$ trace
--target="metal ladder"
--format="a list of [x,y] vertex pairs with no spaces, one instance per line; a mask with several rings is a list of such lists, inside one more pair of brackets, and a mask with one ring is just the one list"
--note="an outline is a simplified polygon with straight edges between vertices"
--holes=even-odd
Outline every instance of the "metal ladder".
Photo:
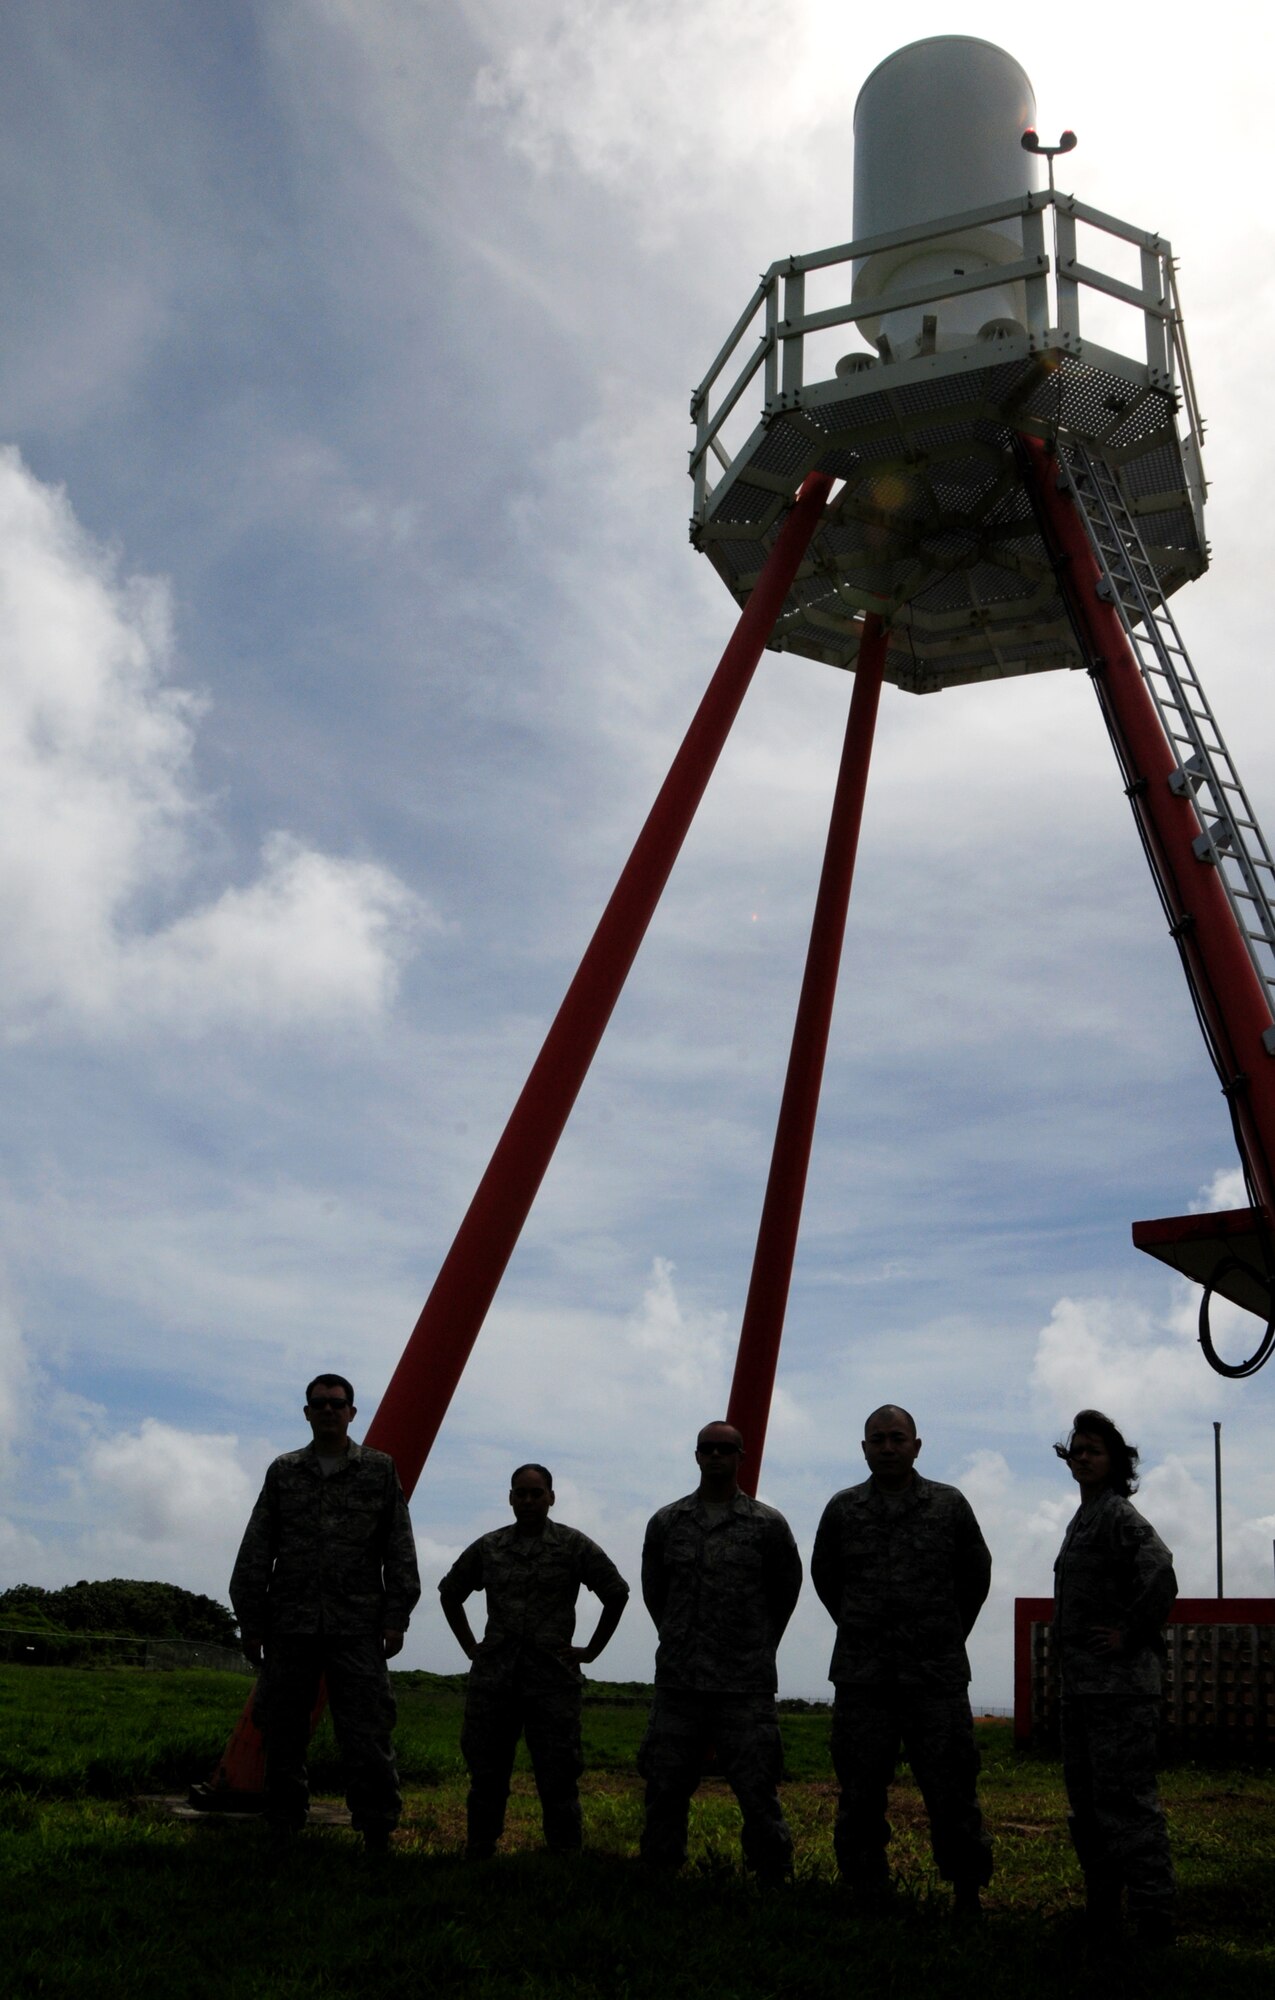
[[[1203,829],[1193,845],[1198,860],[1216,867],[1275,1020],[1275,863],[1162,592],[1133,515],[1129,511],[1111,467],[1073,439],[1059,444],[1102,576],[1100,591],[1117,609],[1179,766],[1169,781],[1175,791],[1194,800]],[[1262,1037],[1269,1051],[1275,1053],[1274,1026]]]

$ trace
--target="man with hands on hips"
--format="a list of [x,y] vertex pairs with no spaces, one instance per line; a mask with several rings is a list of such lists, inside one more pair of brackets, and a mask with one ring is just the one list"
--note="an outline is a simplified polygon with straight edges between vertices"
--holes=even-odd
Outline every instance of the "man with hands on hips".
[[[518,1737],[525,1734],[540,1799],[545,1840],[551,1851],[571,1854],[583,1844],[578,1782],[581,1771],[581,1667],[597,1658],[617,1629],[630,1589],[606,1554],[583,1533],[549,1519],[555,1496],[548,1468],[530,1461],[514,1469],[509,1497],[514,1524],[479,1537],[461,1555],[439,1585],[441,1609],[471,1665],[460,1746],[471,1778],[467,1806],[467,1859],[489,1860],[502,1834]],[[574,1644],[576,1601],[582,1584],[601,1599],[601,1614],[590,1642]],[[464,1607],[469,1596],[481,1590],[487,1597],[487,1621],[482,1642],[476,1639]]]

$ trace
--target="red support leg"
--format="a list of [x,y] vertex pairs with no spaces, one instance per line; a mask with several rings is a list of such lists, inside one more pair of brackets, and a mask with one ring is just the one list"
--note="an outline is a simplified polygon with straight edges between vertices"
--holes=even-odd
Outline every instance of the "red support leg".
[[1191,845],[1202,829],[1191,800],[1170,790],[1176,760],[1116,608],[1098,594],[1101,573],[1071,493],[1059,490],[1057,461],[1037,439],[1021,437],[1037,508],[1060,555],[1058,583],[1089,649],[1095,683],[1127,776],[1129,796],[1145,833],[1151,863],[1169,906],[1174,932],[1188,965],[1188,976],[1224,1070],[1223,1087],[1230,1099],[1259,1204],[1275,1220],[1275,1062],[1261,1040],[1272,1021],[1266,997],[1214,866],[1199,861]]
[[367,1434],[368,1442],[393,1455],[408,1493],[416,1482],[620,992],[834,482],[823,474],[810,474],[778,536],[528,1078]]
[[728,1421],[739,1429],[747,1444],[739,1481],[749,1492],[756,1493],[794,1260],[854,868],[887,643],[879,618],[870,615],[865,622],[787,1071],[728,1408]]
[[[576,973],[366,1434],[366,1442],[393,1455],[406,1493],[414,1487],[687,832],[834,483],[826,474],[810,473],[782,527]],[[213,1796],[261,1790],[261,1747],[248,1702],[209,1787]]]

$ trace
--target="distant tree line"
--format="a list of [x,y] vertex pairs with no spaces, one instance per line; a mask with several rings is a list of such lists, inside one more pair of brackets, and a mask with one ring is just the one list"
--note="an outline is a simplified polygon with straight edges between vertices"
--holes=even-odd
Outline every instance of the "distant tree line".
[[217,1601],[169,1583],[116,1579],[89,1582],[85,1580],[52,1591],[32,1584],[18,1584],[0,1593],[0,1625],[10,1629],[193,1641],[236,1647],[239,1631],[230,1610]]

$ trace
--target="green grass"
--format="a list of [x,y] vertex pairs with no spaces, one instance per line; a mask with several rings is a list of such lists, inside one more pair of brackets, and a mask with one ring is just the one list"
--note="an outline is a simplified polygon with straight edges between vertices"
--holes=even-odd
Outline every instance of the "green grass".
[[[252,1685],[236,1676],[201,1670],[144,1673],[134,1668],[0,1667],[0,1787],[44,1797],[125,1798],[140,1792],[183,1789],[211,1769]],[[407,1785],[431,1785],[464,1775],[459,1749],[464,1677],[411,1672],[393,1676],[400,1717],[395,1739],[401,1777]],[[592,1771],[631,1773],[646,1717],[646,1701],[628,1689],[594,1682],[584,1715],[583,1742],[586,1765]],[[827,1775],[828,1711],[781,1717],[788,1774],[795,1779]],[[340,1789],[340,1770],[330,1725],[325,1722],[312,1745],[311,1774],[316,1790]],[[518,1769],[530,1770],[524,1747],[520,1747]]]
[[[389,1862],[369,1870],[356,1837],[342,1829],[310,1829],[292,1860],[271,1873],[261,1827],[216,1820],[183,1826],[131,1794],[183,1786],[210,1765],[242,1700],[243,1683],[227,1675],[0,1669],[0,1715],[7,1752],[0,1802],[0,1911],[6,1964],[15,1994],[103,2000],[366,1994],[528,1996],[528,2000],[662,2000],[681,1993],[721,2000],[840,2000],[858,1990],[1054,2000],[1082,1986],[1079,1879],[1064,1834],[1061,1778],[1055,1762],[1015,1756],[1006,1724],[983,1725],[983,1801],[998,1860],[986,1927],[970,1938],[952,1932],[946,1893],[933,1877],[920,1801],[906,1776],[894,1788],[892,1861],[903,1887],[898,1915],[868,1923],[849,1914],[837,1889],[830,1845],[834,1795],[826,1757],[827,1715],[785,1716],[786,1806],[798,1848],[798,1877],[788,1890],[760,1896],[739,1871],[737,1808],[720,1781],[705,1783],[693,1806],[690,1867],[676,1882],[651,1882],[634,1859],[642,1798],[631,1760],[644,1718],[641,1705],[586,1708],[585,1857],[562,1863],[541,1852],[535,1795],[525,1770],[516,1777],[504,1852],[491,1864],[463,1864],[464,1783],[457,1752],[461,1700],[455,1685],[426,1676],[398,1676],[406,1815]],[[1113,1986],[1167,1996],[1265,1991],[1275,1967],[1275,1775],[1180,1766],[1163,1779],[1181,1882],[1183,1941],[1163,1965],[1112,1970]],[[331,1757],[320,1740],[313,1768],[321,1789],[336,1789]]]

